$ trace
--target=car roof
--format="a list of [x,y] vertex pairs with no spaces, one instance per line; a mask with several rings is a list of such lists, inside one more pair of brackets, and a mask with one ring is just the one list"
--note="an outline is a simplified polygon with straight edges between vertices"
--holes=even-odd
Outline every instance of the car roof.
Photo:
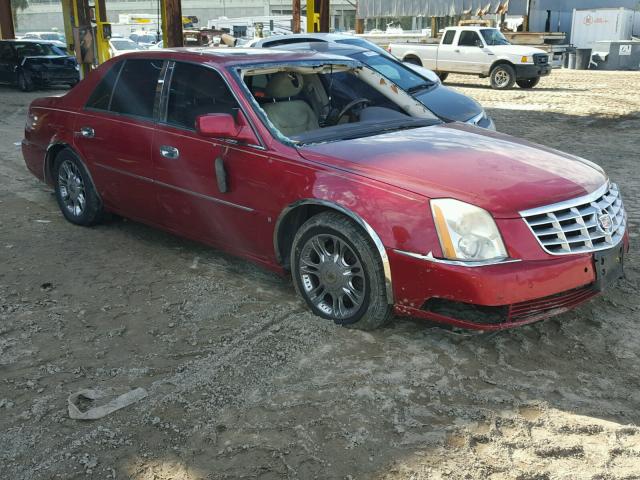
[[332,41],[324,42],[298,42],[270,47],[274,49],[294,51],[305,50],[315,51],[321,53],[325,53],[343,55],[350,55],[356,53],[367,52],[378,53],[371,50],[353,45],[337,43]]
[[284,63],[302,61],[344,61],[353,62],[353,60],[336,54],[328,55],[313,51],[300,50],[295,52],[276,49],[208,47],[182,47],[153,50],[144,50],[127,53],[117,57],[118,59],[133,58],[166,59],[195,61],[201,63],[214,62],[218,64],[231,66],[235,65],[269,63],[281,61]]
[[36,43],[40,44],[41,43],[55,45],[57,41],[53,40],[48,40],[36,38],[23,38],[19,39],[0,39],[0,42],[23,43]]

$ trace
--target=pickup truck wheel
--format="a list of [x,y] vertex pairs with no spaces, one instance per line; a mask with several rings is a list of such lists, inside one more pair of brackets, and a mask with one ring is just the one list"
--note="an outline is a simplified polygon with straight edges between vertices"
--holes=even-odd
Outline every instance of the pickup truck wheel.
[[516,76],[514,69],[510,65],[502,64],[495,67],[491,72],[490,77],[491,83],[491,87],[495,89],[507,89],[512,88],[515,82]]
[[291,259],[293,281],[297,291],[303,298],[314,314],[346,327],[369,330],[383,326],[391,320],[391,307],[387,301],[383,266],[377,252],[369,239],[362,230],[348,218],[336,212],[324,212],[312,217],[301,226],[294,238]]
[[33,90],[33,82],[29,79],[27,77],[24,72],[20,71],[18,75],[17,81],[18,87],[21,91],[26,92]]
[[519,87],[523,89],[529,89],[533,88],[538,85],[539,81],[540,81],[540,77],[535,77],[537,78],[525,79],[517,80],[516,82]]
[[441,82],[444,82],[447,78],[449,74],[448,72],[436,72],[437,76],[440,78]]
[[83,164],[72,151],[64,149],[55,157],[54,170],[55,194],[60,210],[68,221],[76,225],[89,226],[100,223],[104,215],[103,207],[89,175]]

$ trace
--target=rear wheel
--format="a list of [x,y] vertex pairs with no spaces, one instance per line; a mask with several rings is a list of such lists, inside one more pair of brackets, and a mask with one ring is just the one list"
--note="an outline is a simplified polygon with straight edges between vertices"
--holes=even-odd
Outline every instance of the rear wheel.
[[77,225],[90,226],[99,223],[103,217],[103,207],[89,175],[85,167],[75,154],[66,148],[56,156],[54,166],[54,177],[56,198],[60,209],[67,220]]
[[370,240],[359,227],[346,217],[334,212],[323,212],[309,219],[297,232],[294,239],[291,257],[293,280],[297,291],[316,315],[347,327],[369,330],[383,326],[391,320],[391,307],[388,303],[386,293],[384,272],[381,260]]
[[510,65],[502,64],[495,67],[491,72],[490,76],[491,84],[492,88],[497,89],[508,89],[513,87],[516,78],[515,71]]
[[540,81],[540,77],[535,77],[537,78],[525,79],[517,80],[516,82],[519,87],[523,89],[529,89],[533,88],[538,85],[539,81]]
[[449,73],[447,72],[436,72],[437,76],[440,78],[441,82],[444,82],[448,77]]
[[22,71],[18,73],[18,80],[17,78],[18,87],[21,91],[26,92],[33,90],[33,82],[28,78],[27,77],[24,72],[22,72]]

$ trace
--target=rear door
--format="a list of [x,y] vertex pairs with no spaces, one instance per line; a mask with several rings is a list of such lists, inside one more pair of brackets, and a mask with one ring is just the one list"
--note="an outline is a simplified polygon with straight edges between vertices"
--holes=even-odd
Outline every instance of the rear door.
[[455,71],[457,65],[455,61],[457,58],[457,48],[454,43],[457,31],[452,29],[446,31],[440,44],[437,48],[437,53],[436,70],[445,72],[450,71]]
[[164,64],[162,60],[128,59],[114,65],[93,92],[85,108],[78,116],[75,123],[75,144],[83,158],[91,165],[97,187],[104,201],[109,208],[127,217],[154,224],[159,223],[151,153],[154,128],[154,118],[159,98],[159,80]]

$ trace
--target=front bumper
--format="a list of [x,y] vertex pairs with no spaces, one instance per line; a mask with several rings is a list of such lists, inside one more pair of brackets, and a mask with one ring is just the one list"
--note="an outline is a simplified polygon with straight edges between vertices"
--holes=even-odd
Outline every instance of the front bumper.
[[552,69],[551,65],[547,64],[541,65],[536,65],[532,64],[530,65],[515,65],[516,77],[517,80],[535,78],[549,75]]
[[[476,267],[453,265],[431,260],[426,257],[418,258],[394,250],[389,253],[392,273],[394,280],[395,310],[397,314],[427,319],[469,329],[488,330],[500,330],[527,324],[559,314],[575,307],[599,293],[595,287],[596,273],[592,254],[568,255],[541,260],[527,260]],[[628,238],[626,234],[621,247],[628,252]]]
[[54,71],[49,71],[45,70],[41,71],[33,71],[29,72],[30,79],[36,84],[41,85],[64,84],[73,84],[78,83],[80,79],[78,71],[73,68],[66,68],[64,69],[58,69]]

